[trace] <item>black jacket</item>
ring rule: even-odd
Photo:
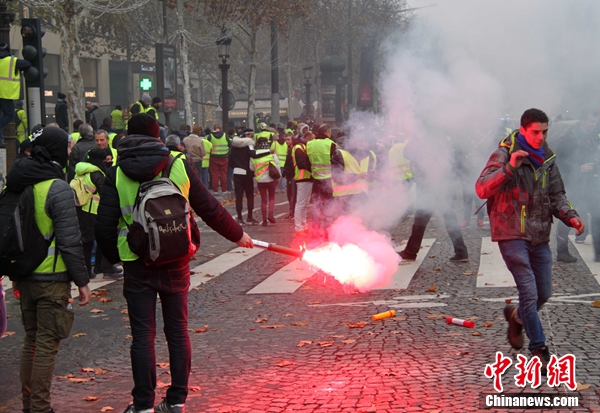
[[[121,140],[118,148],[119,166],[128,177],[134,181],[143,182],[153,179],[165,166],[170,152],[157,138],[139,135],[131,135]],[[195,213],[213,229],[224,237],[233,242],[239,241],[243,234],[243,230],[224,207],[210,193],[201,182],[199,176],[191,171],[188,164],[184,163],[190,182],[189,201]],[[119,197],[115,182],[117,165],[109,169],[105,181],[95,226],[96,241],[108,261],[114,264],[120,261],[117,245],[118,234],[117,226],[122,215],[119,204]],[[189,260],[184,260],[160,266],[147,266],[141,259],[130,262],[125,262],[125,275],[135,277],[146,277],[159,272],[170,272],[174,275],[182,277],[189,274]]]
[[[245,170],[247,175],[253,175],[253,171],[250,170],[250,158],[255,156],[255,150],[249,148],[254,145],[254,140],[251,138],[246,138],[234,137],[232,140],[232,145],[229,156],[229,168],[239,168]]]
[[[46,213],[53,223],[56,245],[67,267],[67,271],[43,274],[38,273],[27,276],[26,281],[47,281],[68,282],[72,281],[79,287],[87,285],[89,281],[89,277],[85,263],[81,241],[81,237],[75,207],[75,200],[73,190],[64,180],[64,175],[60,167],[56,164],[48,161],[44,162],[29,157],[22,159],[14,164],[7,176],[7,189],[17,192],[23,191],[26,187],[48,179],[57,178],[51,185],[44,207]]]
[[[68,132],[69,121],[68,116],[68,109],[67,102],[63,99],[59,99],[55,107],[55,113],[56,121],[60,128]]]
[[[93,134],[89,136],[81,136],[73,148],[69,159],[68,174],[68,179],[69,183],[75,176],[74,169],[76,164],[84,160],[84,158],[88,151],[97,148],[95,141]]]

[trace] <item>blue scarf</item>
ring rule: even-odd
[[[535,169],[538,169],[544,162],[545,158],[545,154],[543,145],[539,149],[535,149],[530,146],[523,135],[520,132],[517,137],[518,142],[523,149],[529,153],[528,157],[531,163],[533,164]]]

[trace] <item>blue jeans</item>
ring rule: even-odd
[[[0,99],[0,143],[3,139],[2,129],[12,121],[15,117],[15,108],[14,101],[10,99]]]
[[[538,311],[548,300],[552,293],[552,254],[548,243],[532,246],[530,242],[521,240],[498,241],[499,248],[507,267],[514,277],[519,295],[518,315],[529,340],[529,350],[532,351],[537,348],[545,345],[545,337],[539,316]]]
[[[155,340],[156,332],[156,313],[157,293],[160,298],[164,322],[164,331],[168,344],[171,380],[171,384],[166,393],[167,404],[185,404],[188,392],[188,381],[191,368],[191,346],[187,326],[188,312],[188,291],[190,283],[189,272],[185,276],[171,274],[168,270],[138,277],[128,276],[128,270],[125,266],[124,295],[127,301],[130,323],[133,340],[130,351],[133,376],[135,385],[132,394],[136,411],[153,408],[155,400],[155,390],[157,381],[156,372]]]
[[[201,169],[201,178],[202,182],[207,189],[210,188],[209,183],[209,167],[205,167]]]

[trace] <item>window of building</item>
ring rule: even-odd
[[[97,88],[98,83],[97,64],[98,61],[96,59],[92,59],[82,58],[80,62],[81,71],[85,88]]]

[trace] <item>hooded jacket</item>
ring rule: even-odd
[[[7,176],[7,189],[16,192],[21,192],[28,186],[50,179],[56,179],[50,187],[44,206],[45,213],[52,220],[54,231],[56,246],[62,257],[67,268],[67,272],[41,273],[32,273],[24,279],[28,281],[59,282],[68,282],[73,281],[79,288],[90,283],[82,248],[80,231],[76,215],[74,193],[70,186],[65,181],[61,165],[55,161],[51,160],[46,150],[44,154],[38,151],[39,147],[32,150],[35,157],[23,158],[14,164]],[[66,156],[67,146],[65,137],[64,152],[65,156],[64,163],[66,163]]]
[[[158,138],[140,135],[130,135],[119,142],[118,150],[119,166],[125,174],[131,179],[138,182],[144,182],[154,179],[162,170],[168,161],[169,151]],[[195,213],[214,230],[224,237],[233,242],[237,242],[242,238],[243,230],[224,207],[214,198],[201,182],[199,176],[191,170],[188,164],[184,162],[187,174],[190,181],[189,202]],[[119,196],[115,183],[117,167],[111,167],[106,176],[101,200],[95,224],[95,230],[96,240],[105,257],[113,264],[120,261],[117,245],[118,232],[117,226],[122,215],[119,202]],[[143,260],[125,262],[126,276],[141,277],[147,277],[158,271],[163,272],[167,271],[181,277],[189,274],[189,260],[183,260],[159,266],[146,265]]]
[[[556,155],[544,141],[545,161],[536,171],[528,158],[524,159],[522,165],[516,169],[512,168],[509,163],[512,152],[522,149],[517,140],[517,130],[500,142],[498,149],[492,154],[476,183],[476,192],[480,198],[487,199],[491,226],[492,241],[515,240],[526,240],[535,246],[549,242],[553,216],[559,219],[567,226],[571,227],[570,218],[579,217],[567,199],[563,182],[556,161]]]
[[[68,107],[67,102],[63,99],[58,99],[55,108],[55,114],[56,120],[60,128],[68,132],[69,123],[68,114]]]
[[[84,158],[88,151],[97,148],[95,141],[94,134],[90,135],[81,136],[77,142],[72,149],[70,157],[68,172],[68,177],[69,181],[72,180],[75,174],[75,168],[78,163],[84,160]]]
[[[252,171],[250,169],[250,158],[255,156],[254,145],[254,139],[252,138],[233,137],[229,158],[229,167],[233,169],[233,173],[237,175],[252,175]]]

